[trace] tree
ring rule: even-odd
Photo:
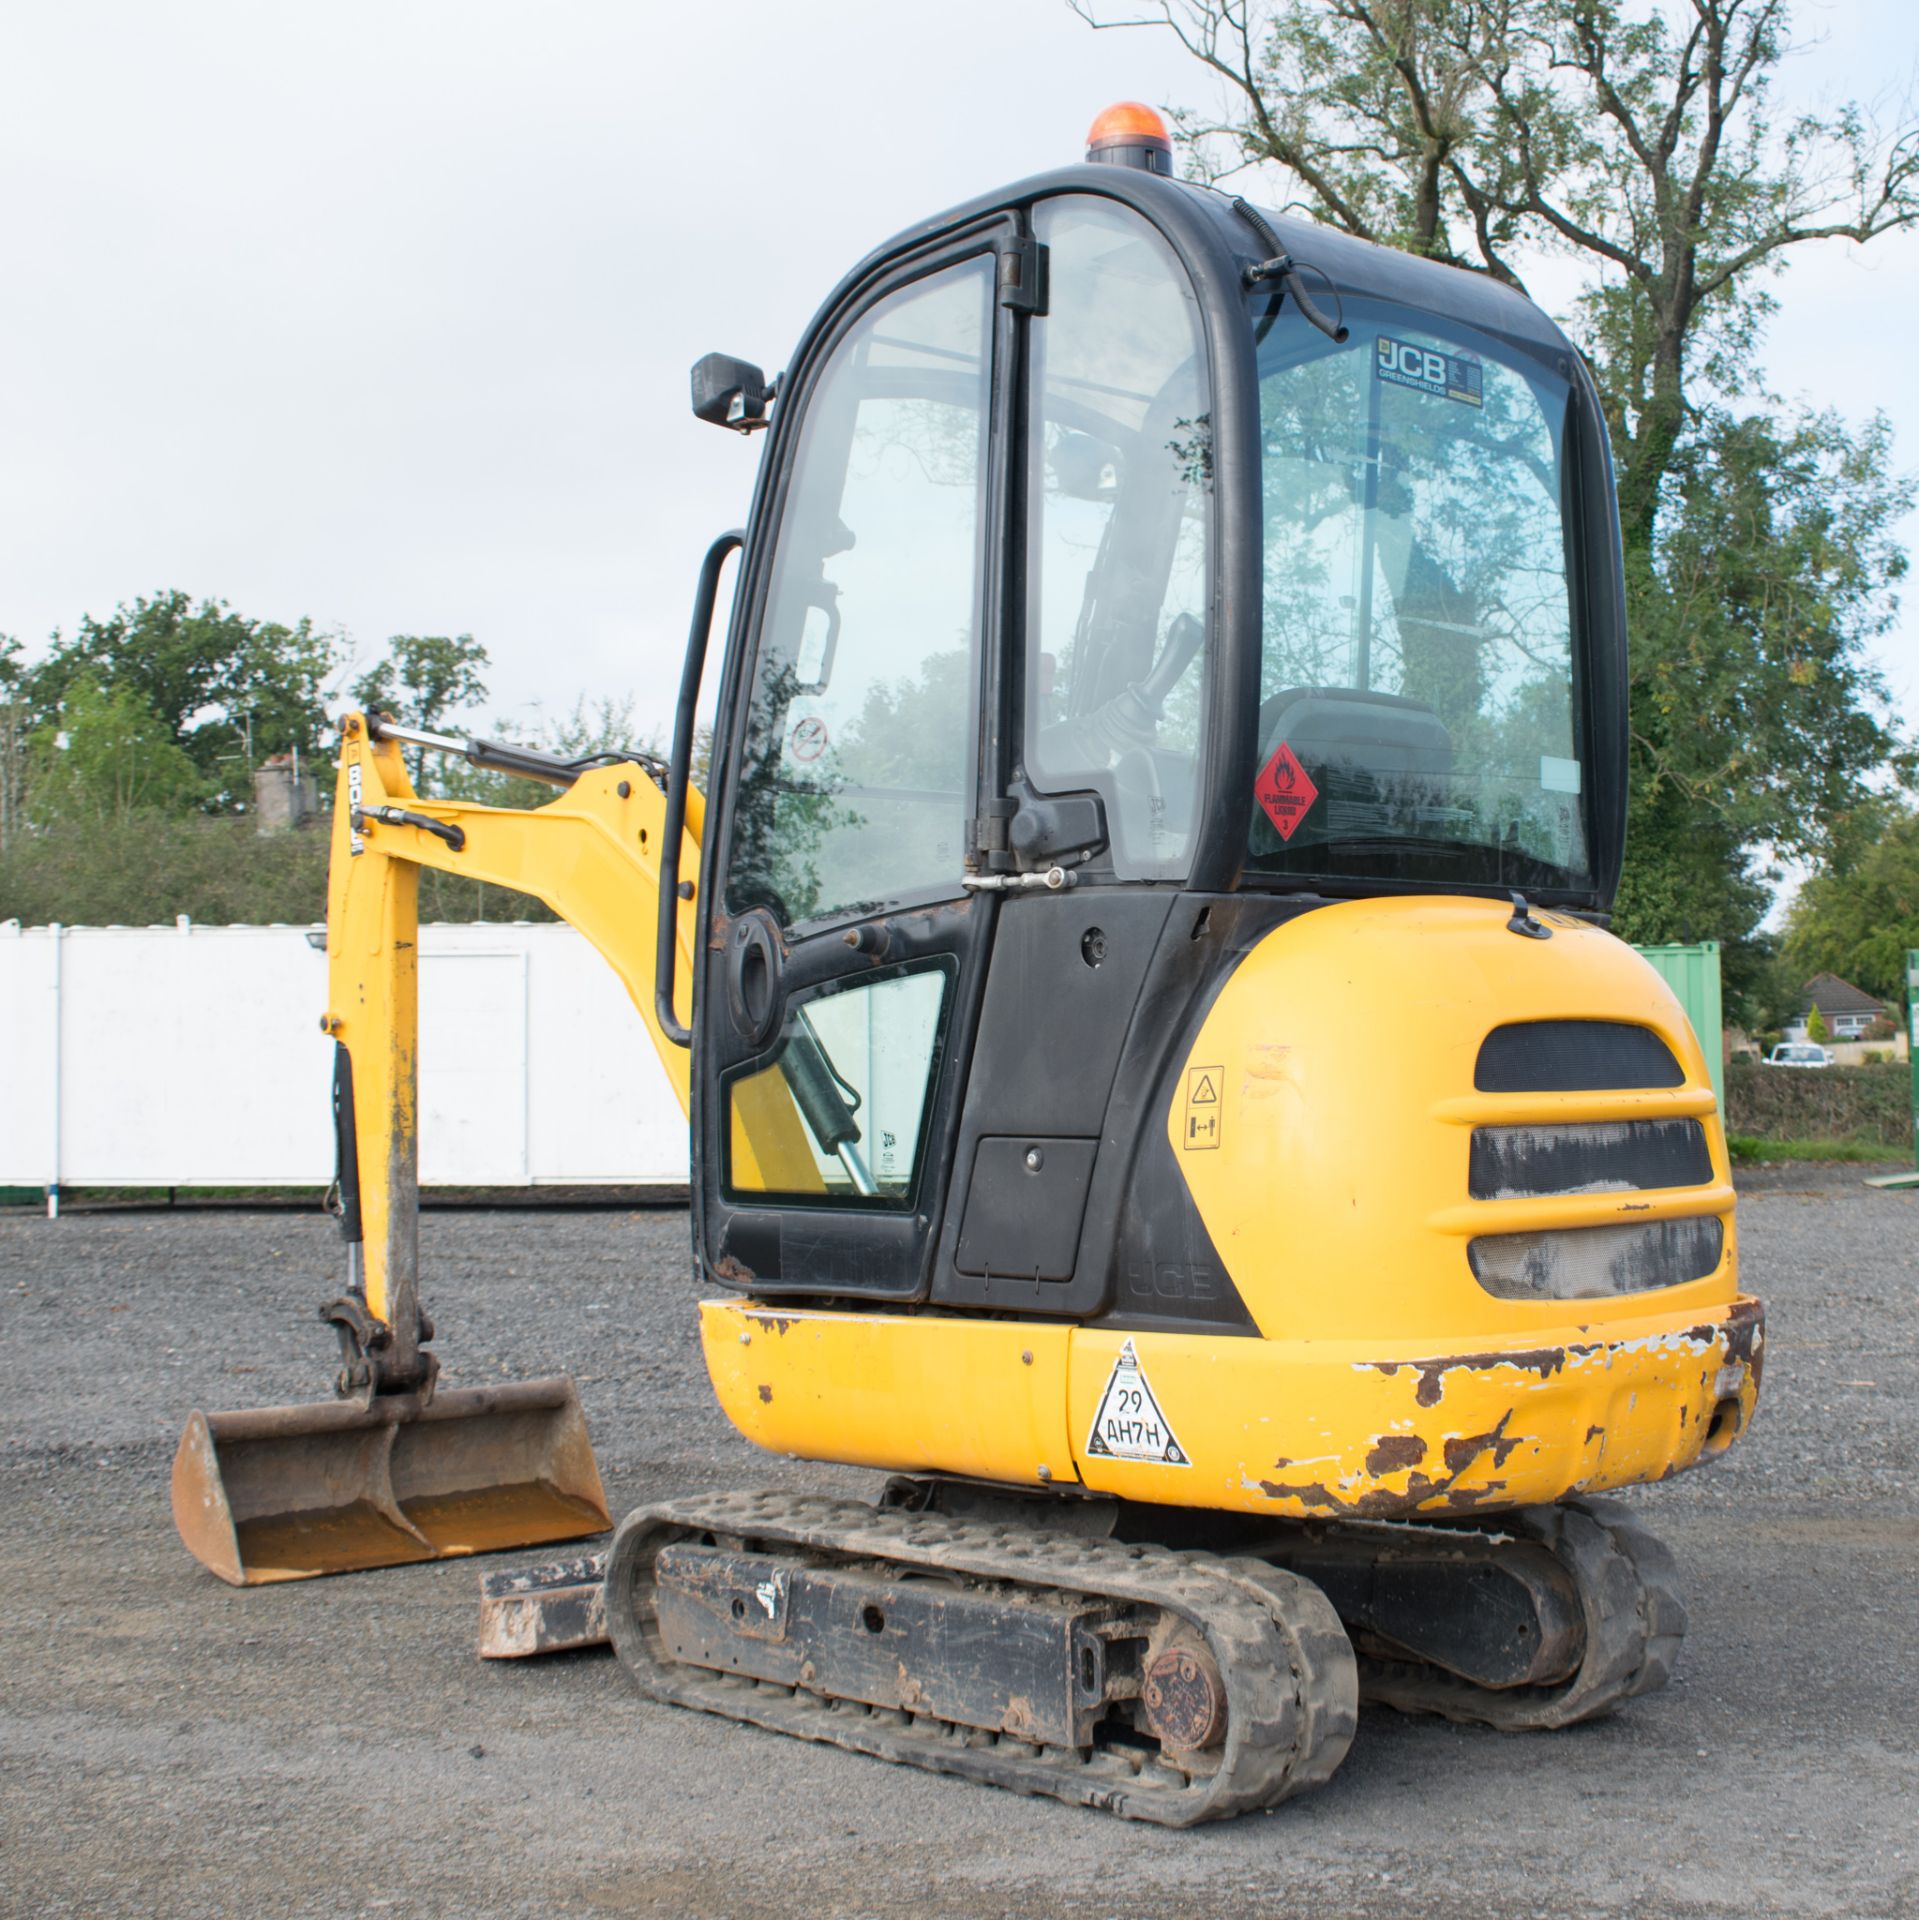
[[[451,714],[483,703],[488,692],[482,674],[491,662],[487,650],[469,634],[455,637],[395,635],[387,643],[387,657],[352,684],[352,699],[363,708],[376,708],[409,726],[433,731]]]
[[[1919,219],[1919,142],[1911,125],[1883,132],[1855,105],[1826,114],[1775,115],[1770,87],[1788,47],[1789,0],[1691,0],[1676,16],[1620,0],[1160,0],[1151,15],[1225,84],[1234,110],[1224,119],[1179,115],[1188,149],[1216,176],[1271,162],[1290,178],[1305,209],[1356,235],[1523,284],[1518,264],[1526,250],[1572,254],[1593,274],[1579,303],[1619,454],[1621,510],[1628,545],[1650,545],[1662,491],[1688,423],[1687,382],[1695,374],[1736,392],[1766,302],[1756,283],[1792,247],[1838,236],[1862,243]]]
[[[360,708],[381,711],[402,724],[428,731],[438,730],[449,714],[476,706],[486,698],[487,688],[481,673],[490,663],[488,651],[469,634],[456,637],[397,635],[389,639],[387,657],[353,683],[350,696]],[[439,791],[424,748],[413,748],[408,755],[414,785],[420,792]]]
[[[206,777],[151,708],[129,685],[105,690],[84,671],[69,684],[56,724],[41,727],[30,743],[31,812],[37,821],[66,820],[92,827],[120,829],[135,813],[193,811],[206,790]]]
[[[23,649],[15,638],[0,634],[0,855],[24,822],[30,714],[24,683],[26,672]]]
[[[85,616],[69,642],[55,635],[50,650],[22,676],[28,701],[40,726],[51,723],[70,687],[83,673],[103,692],[129,691],[164,725],[209,780],[208,805],[225,809],[250,803],[250,768],[270,755],[295,749],[310,754],[319,750],[328,728],[321,687],[340,656],[339,642],[303,619],[293,626],[248,619],[218,600],[193,601],[177,589],[123,605],[104,621]]]
[[[1749,958],[1735,947],[1766,909],[1768,891],[1749,869],[1754,847],[1814,861],[1834,857],[1862,821],[1878,818],[1869,781],[1878,767],[1908,768],[1910,757],[1879,717],[1885,687],[1866,650],[1890,626],[1906,561],[1894,542],[1897,518],[1911,506],[1911,484],[1890,474],[1890,432],[1882,418],[1856,433],[1830,414],[1790,422],[1717,410],[1699,420],[1680,467],[1658,563],[1629,559],[1629,666],[1632,770],[1627,865],[1617,906],[1620,923],[1641,941],[1732,940],[1727,963],[1736,972]]]
[[[1169,28],[1225,89],[1224,113],[1176,115],[1190,163],[1210,180],[1269,165],[1286,179],[1289,205],[1348,232],[1522,286],[1534,259],[1571,259],[1583,275],[1570,323],[1590,362],[1613,442],[1628,573],[1633,725],[1631,820],[1619,929],[1639,940],[1748,937],[1766,901],[1755,865],[1767,847],[1819,855],[1871,796],[1870,774],[1888,762],[1909,773],[1865,649],[1890,621],[1903,563],[1890,532],[1911,491],[1893,472],[1885,422],[1851,433],[1826,415],[1789,416],[1757,390],[1756,352],[1773,299],[1767,281],[1793,249],[1840,237],[1862,244],[1919,220],[1919,134],[1909,121],[1882,130],[1856,105],[1823,114],[1785,112],[1771,94],[1788,42],[1788,0],[1692,0],[1672,11],[1615,0],[1161,0],[1134,19],[1095,18],[1092,0],[1073,0],[1093,25]]]
[[[1849,863],[1817,874],[1803,885],[1788,915],[1784,951],[1801,981],[1820,971],[1835,973],[1897,1009],[1905,1003],[1906,952],[1919,947],[1919,812],[1893,813],[1879,834]]]
[[[1807,1017],[1806,1030],[1808,1040],[1816,1044],[1823,1044],[1828,1038],[1827,1024],[1817,1004],[1811,1006]]]

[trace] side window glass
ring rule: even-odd
[[[788,925],[959,889],[970,795],[993,282],[991,257],[982,256],[915,283],[872,307],[841,342],[809,396],[784,494],[781,524],[754,672],[726,892],[731,907],[766,906]]]
[[[925,1114],[939,1062],[948,969],[939,967],[858,982],[790,1006],[771,1052],[739,1070],[726,1084],[729,1194],[834,1204],[910,1207],[923,1149]]]
[[[1180,877],[1189,862],[1204,712],[1212,462],[1210,404],[1197,302],[1172,251],[1138,215],[1091,199],[1066,198],[1037,209],[1035,227],[1050,253],[1050,313],[1033,326],[1026,741],[1028,772],[1044,791],[1095,788],[1105,799],[1116,871],[1126,878]]]

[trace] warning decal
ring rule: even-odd
[[[1132,1338],[1126,1338],[1098,1406],[1087,1444],[1087,1454],[1119,1459],[1186,1467],[1191,1464],[1176,1440],[1155,1399],[1138,1360]]]
[[[1185,1108],[1181,1144],[1184,1151],[1216,1149],[1220,1144],[1220,1089],[1223,1084],[1223,1068],[1216,1066],[1189,1068],[1186,1077]]]
[[[1288,841],[1318,797],[1320,792],[1287,743],[1282,741],[1259,774],[1255,788],[1256,798],[1284,842]]]
[[[1477,407],[1483,405],[1483,371],[1481,361],[1474,355],[1448,353],[1382,335],[1377,338],[1375,377],[1381,381]]]

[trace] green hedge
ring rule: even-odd
[[[14,835],[0,856],[0,920],[94,926],[167,924],[183,913],[199,924],[307,924],[325,919],[329,840],[325,817],[294,831],[262,837],[248,819],[137,812],[113,823],[62,822]],[[421,874],[420,917],[423,922],[551,920],[551,910],[530,896],[428,869]]]
[[[1729,1133],[1769,1139],[1870,1139],[1892,1147],[1910,1146],[1913,1139],[1911,1070],[1903,1063],[1812,1070],[1779,1068],[1738,1061],[1727,1069],[1725,1123]]]

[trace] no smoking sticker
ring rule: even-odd
[[[1319,790],[1286,742],[1282,741],[1257,778],[1255,790],[1257,800],[1284,842],[1288,842],[1319,796]]]
[[[797,721],[790,734],[790,746],[795,759],[808,762],[818,759],[828,745],[829,735],[825,722],[815,715]]]
[[[1158,1404],[1139,1361],[1132,1338],[1128,1336],[1118,1356],[1094,1417],[1086,1449],[1089,1455],[1184,1467],[1191,1466]]]

